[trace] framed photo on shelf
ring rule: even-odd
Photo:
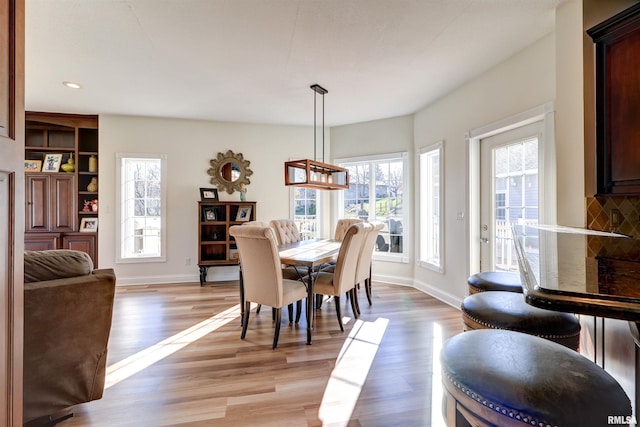
[[[80,225],[79,231],[82,232],[96,232],[98,228],[98,218],[96,217],[88,217],[86,218],[82,218]]]
[[[205,207],[203,210],[203,220],[206,221],[216,221],[216,217],[215,208],[211,207]]]
[[[24,163],[24,171],[27,172],[40,172],[42,165],[42,160],[25,160]]]
[[[63,154],[57,154],[51,153],[49,154],[45,154],[42,166],[42,172],[59,172],[60,167],[62,160]]]
[[[250,206],[240,206],[238,210],[236,218],[236,221],[241,222],[249,221],[251,216],[252,207]]]
[[[200,191],[201,201],[218,201],[218,190],[213,188],[200,188]]]

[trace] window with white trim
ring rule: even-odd
[[[408,154],[404,152],[347,159],[338,159],[335,163],[349,170],[349,188],[341,192],[339,216],[343,218],[360,218],[366,221],[382,221],[385,225],[378,237],[374,251],[374,258],[407,262],[406,250],[407,238],[407,213],[409,209],[404,194],[405,183],[407,182],[407,170]]]
[[[319,204],[318,190],[314,189],[298,187],[292,187],[292,205],[293,219],[298,227],[302,240],[312,239],[319,237],[319,228],[317,215]]]
[[[420,196],[419,227],[420,231],[419,252],[419,264],[442,272],[441,250],[442,246],[442,223],[441,219],[443,186],[441,181],[442,173],[442,142],[421,149],[418,154],[419,168],[419,192]]]
[[[126,154],[118,153],[116,170],[119,207],[117,224],[119,241],[117,245],[118,251],[117,257],[119,262],[152,262],[165,261],[166,257],[166,155],[158,154]]]

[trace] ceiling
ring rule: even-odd
[[[116,114],[295,125],[313,125],[313,91],[308,87],[315,82],[329,90],[324,99],[326,126],[338,125],[411,114],[554,30],[556,6],[565,0],[91,0],[26,0],[26,110],[97,114]],[[83,89],[73,90],[61,85],[64,80],[81,84]]]

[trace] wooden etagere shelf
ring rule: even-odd
[[[26,204],[25,211],[25,248],[29,250],[37,250],[67,248],[88,252],[97,268],[97,229],[99,213],[98,190],[89,191],[88,187],[92,180],[98,181],[99,174],[97,168],[99,148],[98,133],[98,117],[94,115],[63,114],[39,112],[25,112],[25,162],[31,160],[44,162],[46,155],[58,154],[62,156],[61,164],[67,164],[72,157],[75,164],[74,170],[66,172],[60,168],[58,172],[36,171],[25,171]]]
[[[213,266],[238,265],[237,248],[234,238],[229,235],[229,228],[234,225],[240,225],[246,222],[256,220],[256,202],[205,201],[207,202],[198,202],[198,264],[200,272],[200,284],[204,285],[209,267]]]

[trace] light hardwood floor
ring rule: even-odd
[[[278,348],[272,351],[273,329],[271,311],[267,306],[257,315],[252,311],[246,340],[240,340],[237,282],[209,283],[202,287],[195,283],[147,286],[122,286],[117,289],[108,361],[109,366],[125,365],[140,371],[131,373],[116,372],[122,379],[107,388],[101,400],[74,406],[75,417],[61,423],[59,427],[98,426],[373,426],[436,426],[432,421],[432,410],[440,414],[440,400],[432,402],[432,385],[438,389],[437,351],[441,342],[463,330],[459,311],[415,289],[378,283],[373,283],[373,305],[369,307],[362,288],[359,299],[362,314],[358,321],[350,319],[343,334],[339,329],[333,301],[326,301],[316,313],[317,321],[312,346],[306,345],[306,320],[304,314],[298,326],[289,324],[285,309]],[[352,316],[349,302],[342,298],[342,316]],[[155,357],[142,369],[135,365]],[[434,363],[437,371],[433,385]]]

